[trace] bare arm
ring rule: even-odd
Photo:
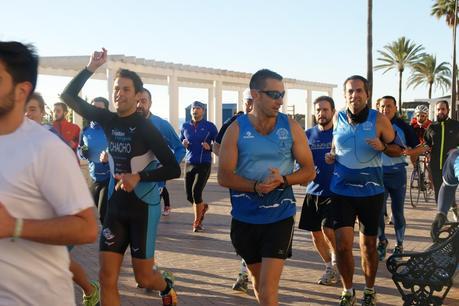
[[[91,243],[95,241],[97,237],[97,225],[94,210],[93,208],[87,208],[78,213],[71,215],[42,220],[30,219],[24,219],[22,229],[20,232],[19,238],[47,244],[59,245],[80,244]],[[3,204],[0,202],[0,238],[4,238],[13,237],[18,219],[11,216]]]
[[[300,167],[299,169],[286,177],[289,185],[302,184],[306,184],[313,180],[316,176],[316,172],[314,166],[312,155],[306,136],[304,132],[298,123],[292,119],[289,119],[290,128],[292,133],[293,139],[293,145],[292,150],[294,159],[296,160]]]
[[[235,172],[238,160],[238,146],[237,144],[239,132],[239,126],[236,122],[227,129],[226,134],[221,143],[217,176],[218,182],[221,186],[243,192],[253,192],[254,188],[255,182],[238,175]]]
[[[396,135],[391,123],[384,115],[378,114],[376,124],[376,131],[377,137],[373,139],[367,140],[368,144],[373,147],[373,149],[383,152],[387,155],[391,157],[396,157],[401,156],[403,152],[403,148],[396,144],[391,144],[395,139]]]

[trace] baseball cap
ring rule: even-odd
[[[201,109],[205,110],[205,104],[201,103],[203,102],[198,101],[194,101],[191,105],[192,108],[196,107],[203,108]]]

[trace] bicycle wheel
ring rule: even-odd
[[[430,171],[428,167],[425,163],[423,163],[419,166],[421,166],[423,175],[422,184],[423,188],[422,189],[424,198],[427,203],[432,196],[433,192],[433,187],[431,179]]]
[[[414,168],[411,174],[410,179],[409,191],[411,207],[416,208],[419,201],[420,196],[419,179],[418,171],[416,171],[420,168],[415,167],[417,168]]]

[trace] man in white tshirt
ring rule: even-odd
[[[92,199],[81,173],[75,161],[73,153],[59,138],[30,120],[24,117],[24,108],[26,100],[34,90],[37,78],[38,58],[32,47],[16,42],[0,42],[0,209],[0,305],[75,305],[73,288],[66,245],[90,243],[96,240],[97,228]]]

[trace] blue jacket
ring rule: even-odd
[[[99,124],[95,122],[91,122],[86,128],[84,128],[80,136],[80,141],[78,149],[78,154],[80,159],[84,159],[88,160],[89,164],[89,174],[93,181],[98,182],[102,182],[107,180],[110,178],[110,174],[109,163],[100,163],[100,156],[101,152],[107,150],[107,142],[105,134],[103,128]],[[85,153],[84,147],[87,147],[87,152]]]
[[[195,165],[202,164],[210,164],[212,159],[211,156],[211,150],[205,150],[202,145],[203,141],[207,143],[211,146],[218,132],[216,126],[212,123],[204,119],[196,123],[190,122],[186,122],[182,125],[180,139],[182,142],[185,138],[189,141],[189,145],[186,151],[185,159],[187,163]]]

